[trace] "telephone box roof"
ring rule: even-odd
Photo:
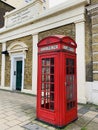
[[[53,35],[43,38],[40,42],[39,40],[38,47],[48,45],[48,44],[59,43],[59,42],[63,43],[67,44],[66,43],[71,45],[72,46],[77,47],[77,44],[76,43],[71,37],[62,35]]]

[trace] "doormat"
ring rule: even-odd
[[[23,126],[25,128],[29,130],[47,130],[47,129],[40,126],[36,124],[27,124]]]

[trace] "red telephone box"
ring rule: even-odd
[[[66,125],[77,118],[77,85],[76,66],[76,48],[77,46],[74,40],[67,36],[66,37],[61,35],[58,35],[54,36],[50,36],[45,38],[38,43],[38,78],[37,97],[37,119],[51,124],[60,127],[62,127]]]

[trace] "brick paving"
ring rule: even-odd
[[[40,122],[36,120],[35,121],[36,115],[36,97],[34,96],[23,94],[12,92],[4,91],[0,90],[0,130],[59,130],[59,128],[56,128],[47,124]],[[64,128],[61,129],[64,130],[97,130],[98,128],[98,106],[92,105],[86,104],[88,105],[78,105],[78,119],[75,121],[71,123]]]

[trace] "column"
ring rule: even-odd
[[[35,34],[31,37],[33,38],[32,49],[33,54],[32,59],[32,90],[33,94],[37,94],[37,64],[38,64],[37,60],[38,54],[37,56],[38,50],[37,46],[38,40],[38,34]]]
[[[78,102],[81,103],[86,103],[86,78],[85,63],[85,23],[84,21],[80,21],[75,23],[76,32],[76,36],[77,50],[77,81],[78,95]]]
[[[2,58],[1,67],[1,87],[5,87],[5,54],[2,54]],[[6,49],[6,43],[4,43],[6,42],[2,43],[2,51],[5,51]]]

